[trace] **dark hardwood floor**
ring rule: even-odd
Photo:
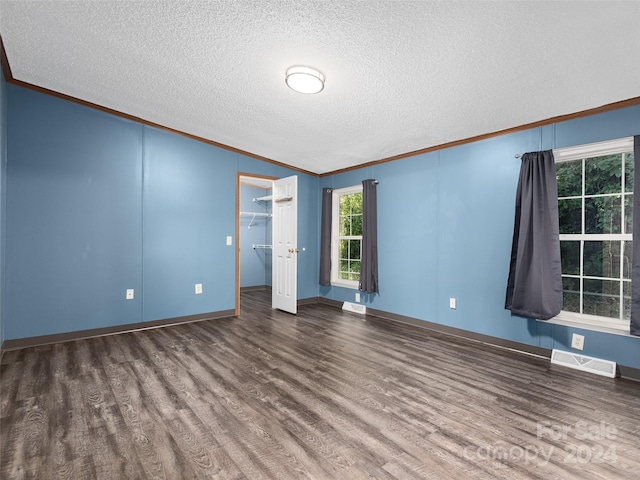
[[[550,365],[547,360],[369,317],[362,317],[322,305],[301,306],[297,316],[271,310],[266,292],[243,293],[241,317],[208,321],[7,352],[3,357],[0,384],[0,475],[2,479],[121,479],[128,478],[305,479],[529,478],[586,479],[640,478],[640,384],[626,380],[614,380]]]

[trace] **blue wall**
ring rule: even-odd
[[[235,236],[235,162],[237,155],[187,138],[145,127],[144,138],[143,254],[144,276],[144,296],[143,321],[183,316],[199,312],[212,312],[235,308],[235,283],[228,280],[235,277],[235,246],[226,246],[226,236]],[[195,296],[194,289],[196,283],[202,283],[204,293]]]
[[[513,208],[519,165],[513,154],[617,138],[640,133],[640,107],[633,107],[524,131],[344,173],[318,178],[222,149],[3,82],[0,93],[1,121],[3,161],[0,208],[6,211],[6,227],[0,236],[5,257],[0,334],[6,340],[233,309],[235,272],[234,247],[225,246],[225,237],[235,233],[235,185],[237,173],[282,177],[299,175],[298,296],[302,299],[320,295],[341,301],[353,301],[355,290],[318,286],[319,215],[321,186],[343,187],[356,184],[365,178],[378,178],[380,294],[364,296],[364,303],[373,308],[532,345],[569,350],[573,331],[585,335],[585,353],[640,369],[640,339],[575,329],[512,316],[503,307],[513,224]],[[135,288],[135,300],[125,300],[125,289]],[[457,297],[458,309],[448,309],[448,297]],[[194,283],[203,283],[203,295],[194,295]]]
[[[20,87],[8,85],[6,274],[4,327],[7,340],[234,309],[235,305],[235,246],[226,246],[226,236],[235,236],[235,188],[237,171],[281,177],[297,174],[291,170],[192,140]],[[317,214],[299,218],[300,244],[311,252],[300,259],[299,298],[317,297],[317,261]],[[300,185],[299,211],[316,212],[317,178],[298,173]],[[203,283],[203,295],[194,295],[194,284]],[[125,291],[134,288],[134,300],[125,300]]]
[[[261,248],[253,249],[254,244],[271,245],[272,241],[271,234],[271,217],[263,217],[241,216],[240,221],[240,280],[241,287],[270,286],[272,272],[271,268],[272,250]],[[271,194],[271,189],[267,190],[246,185],[241,185],[240,212],[271,214],[272,210],[270,202],[254,202],[253,199],[266,196]]]
[[[6,169],[7,107],[7,85],[3,74],[0,70],[0,347],[5,338],[4,327],[4,294],[5,250],[5,231],[6,191]]]
[[[9,86],[7,193],[6,337],[10,339],[140,322],[141,294],[131,301],[125,301],[125,289],[132,288],[142,293],[141,229],[142,171],[140,159],[142,151],[142,126],[48,96]]]
[[[582,144],[640,134],[640,106],[624,109],[506,135],[344,173],[321,178],[320,186],[338,188],[354,185],[366,178],[378,179],[378,217],[380,294],[363,296],[363,302],[372,308],[483,334],[541,347],[571,350],[571,336],[575,331],[585,336],[585,354],[616,361],[624,365],[640,369],[640,338],[574,329],[514,316],[503,308],[513,227],[515,193],[520,164],[513,154]],[[320,295],[340,301],[354,301],[354,290],[337,287],[320,287]],[[449,309],[449,297],[457,298],[457,310]]]

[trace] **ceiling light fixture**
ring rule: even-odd
[[[316,94],[323,90],[325,78],[323,74],[317,70],[310,67],[302,66],[291,66],[286,72],[285,82],[290,88],[297,92],[305,94]]]

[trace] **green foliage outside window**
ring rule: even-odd
[[[626,153],[566,162],[557,164],[559,222],[561,235],[627,235],[632,233],[633,181],[633,154]],[[564,300],[563,310],[607,317],[628,319],[630,307],[630,279],[632,242],[620,237],[603,240],[573,239],[565,236],[561,243],[561,248]],[[582,296],[582,313],[579,305]]]
[[[360,272],[361,244],[362,228],[362,193],[353,193],[339,196],[339,236],[341,237],[339,241],[339,279],[358,281]]]

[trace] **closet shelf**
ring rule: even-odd
[[[272,200],[272,195],[269,195],[261,197],[253,198],[253,202],[270,201]]]
[[[252,244],[253,249],[272,249],[272,245]]]
[[[240,212],[241,217],[242,216],[252,216],[252,218],[247,228],[250,228],[253,224],[257,216],[258,217],[264,217],[268,218],[272,217],[272,213],[256,212]]]

